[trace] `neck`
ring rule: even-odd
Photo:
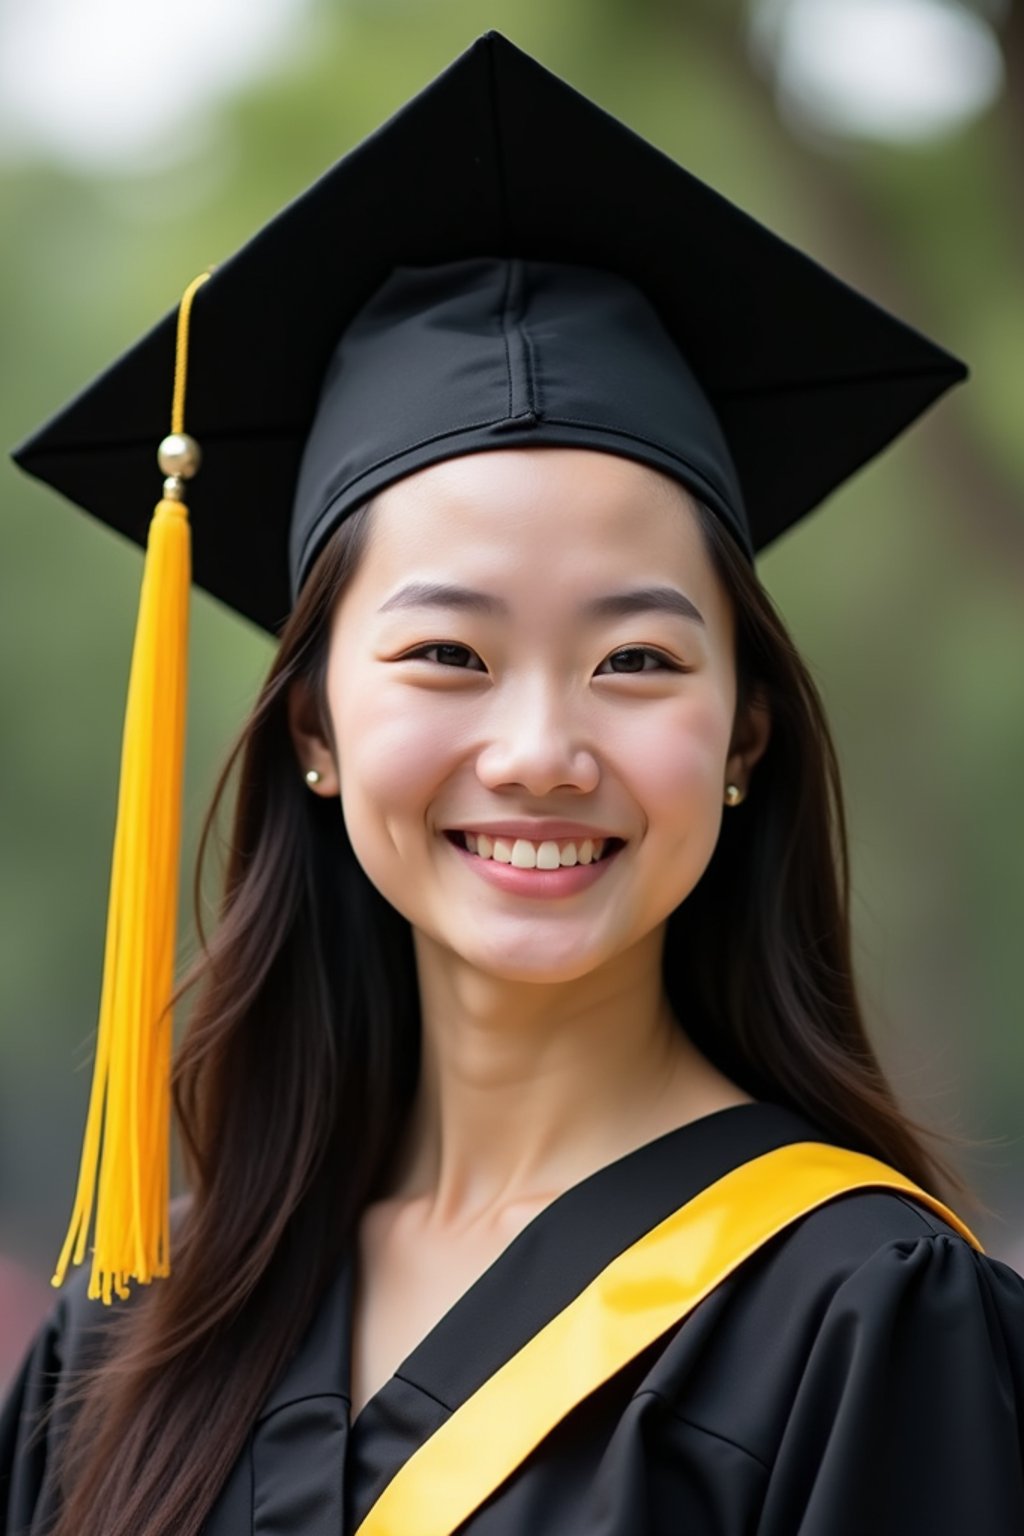
[[[550,1198],[615,1158],[692,1119],[749,1098],[697,1052],[670,1008],[661,983],[661,932],[591,975],[554,985],[510,981],[473,969],[417,931],[416,942],[423,1033],[421,1080],[390,1192],[398,1198],[426,1200],[436,1221],[459,1225],[498,1208]]]

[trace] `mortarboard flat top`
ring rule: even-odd
[[[626,278],[647,296],[714,409],[741,483],[751,546],[759,550],[812,508],[967,372],[959,360],[857,293],[745,214],[503,38],[490,31],[216,270],[197,297],[191,327],[187,428],[204,448],[203,468],[189,490],[195,582],[272,632],[290,612],[289,536],[298,472],[327,366],[346,327],[396,268],[430,266],[492,255],[594,268]],[[13,454],[18,464],[115,528],[144,544],[160,479],[154,452],[168,429],[177,315],[172,312]]]

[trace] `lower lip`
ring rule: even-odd
[[[491,859],[484,859],[445,838],[446,842],[461,859],[468,862],[478,876],[501,890],[538,899],[554,899],[574,894],[594,884],[614,862],[623,849],[624,844],[605,857],[590,864],[561,867],[553,870],[523,869]]]

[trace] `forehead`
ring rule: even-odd
[[[704,545],[694,505],[682,485],[657,470],[617,455],[575,448],[539,447],[488,451],[452,458],[411,475],[380,493],[373,504],[370,539],[360,576],[378,591],[413,575],[457,573],[512,583],[524,579],[569,582],[662,576],[699,586],[707,601],[718,582]]]

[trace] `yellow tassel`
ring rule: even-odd
[[[183,787],[191,556],[189,523],[180,480],[169,480],[150,524],[130,674],[123,739],[96,1056],[74,1210],[52,1283],[61,1285],[70,1262],[82,1264],[95,1207],[93,1262],[88,1294],[109,1304],[113,1295],[127,1297],[129,1278],[144,1283],[169,1272],[170,1071],[172,1048],[171,994],[173,990]],[[182,433],[189,311],[193,294],[208,272],[191,284],[180,307],[172,431]],[[186,439],[192,458],[186,473],[197,467],[197,449]]]

